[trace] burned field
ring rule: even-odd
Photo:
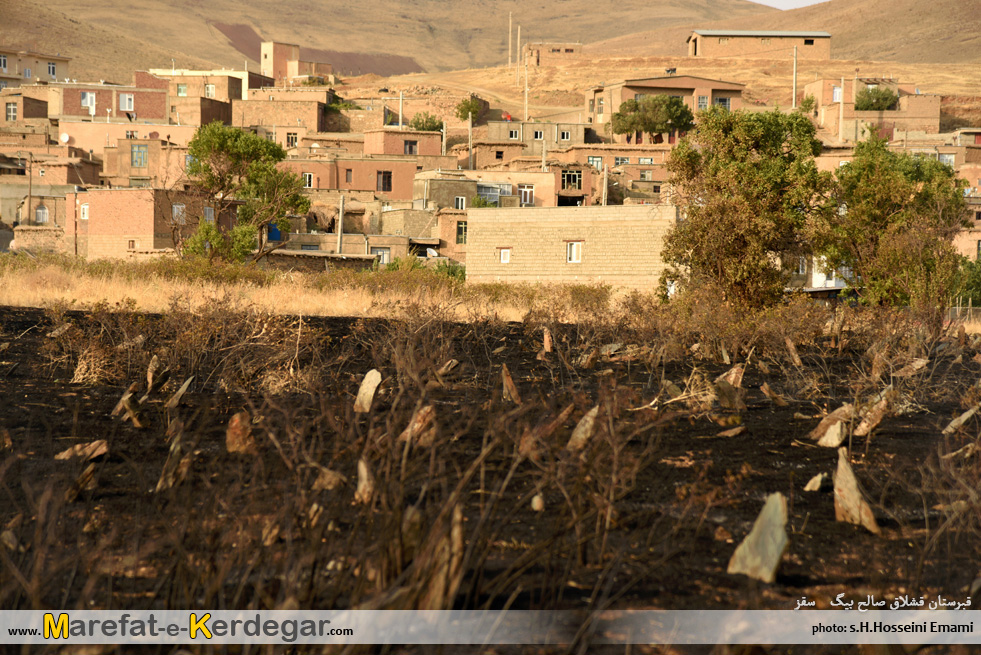
[[[370,608],[375,609],[512,608],[792,609],[803,595],[825,608],[843,591],[850,597],[942,594],[960,600],[976,591],[981,523],[977,416],[947,425],[981,402],[981,346],[965,333],[928,338],[901,318],[855,310],[834,320],[827,309],[792,308],[747,327],[672,322],[654,309],[641,319],[577,324],[530,317],[523,323],[447,321],[439,310],[409,309],[399,321],[277,317],[223,307],[146,316],[121,306],[74,312],[3,308],[0,319],[0,608]],[[786,497],[788,546],[772,584],[726,572],[730,559],[772,493]],[[840,453],[809,438],[819,425],[842,443],[879,532],[837,519],[832,481]],[[380,386],[357,397],[370,370],[378,370]],[[818,491],[803,488],[821,473],[829,477]]]

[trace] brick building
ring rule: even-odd
[[[558,148],[586,143],[587,133],[591,133],[590,125],[581,123],[557,123],[522,121],[488,121],[485,141],[499,143],[518,143],[523,145],[522,154],[529,155],[541,154],[544,147],[548,152]]]
[[[123,119],[132,122],[148,120],[165,122],[168,118],[168,93],[166,88],[140,88],[135,86],[100,83],[49,82],[22,86],[20,90],[24,97],[30,97],[47,103],[47,117],[53,119],[59,119],[63,117],[85,117],[97,120]]]
[[[941,97],[936,95],[920,94],[915,87],[901,84],[892,79],[868,78],[818,79],[804,86],[803,97],[814,96],[816,103],[816,119],[819,127],[838,137],[839,141],[854,142],[862,139],[867,129],[874,130],[881,136],[890,140],[899,132],[913,131],[936,135],[940,130]],[[858,93],[863,87],[870,88],[879,87],[889,89],[899,97],[894,109],[879,111],[859,111],[854,108]]]
[[[246,70],[225,69],[205,70],[174,69],[149,69],[148,74],[161,78],[177,84],[183,80],[187,80],[188,90],[200,86],[203,97],[208,97],[206,84],[215,84],[215,94],[214,99],[226,101],[237,99],[247,99],[249,90],[273,86],[274,80],[270,77]],[[239,83],[227,81],[228,88],[227,92],[222,90],[223,83],[220,78],[235,78]],[[237,96],[233,91],[236,87],[240,90]]]
[[[528,209],[475,209],[469,211],[466,227],[467,282],[598,283],[649,290],[657,285],[665,266],[660,256],[665,237],[677,222],[677,210],[673,205],[538,208]]]
[[[470,209],[475,195],[499,206],[528,207],[545,207],[587,205],[592,204],[595,188],[592,168],[576,165],[550,167],[548,171],[466,170],[449,171],[441,170],[420,172],[415,176],[414,197],[422,208],[433,207],[441,209],[452,208],[463,210]]]
[[[816,60],[831,60],[831,34],[823,31],[756,31],[734,30],[699,30],[693,31],[687,40],[689,57],[715,58],[731,57],[784,59],[793,52],[796,45],[798,59]]]
[[[240,128],[253,130],[258,134],[276,142],[287,149],[297,146],[301,140],[311,133],[326,132],[328,111],[326,103],[315,100],[250,100],[233,100],[231,124]]]
[[[43,125],[48,123],[48,106],[46,101],[24,95],[18,88],[0,90],[0,108],[3,112],[0,126],[7,127],[33,125]]]
[[[188,157],[188,146],[177,145],[161,139],[131,138],[120,140],[116,145],[105,148],[103,158],[102,183],[111,187],[139,187],[172,188],[182,182],[185,177],[184,173]]]
[[[69,77],[69,64],[72,58],[60,56],[60,53],[53,55],[40,53],[29,50],[0,46],[0,89],[17,87],[23,84],[31,84],[43,81],[55,81]]]
[[[626,80],[612,84],[595,87],[586,92],[585,111],[596,131],[610,137],[617,142],[627,142],[628,138],[634,143],[642,143],[647,135],[615,135],[606,132],[604,124],[610,122],[612,114],[619,111],[621,104],[628,100],[639,100],[645,96],[664,95],[680,97],[694,113],[714,105],[719,105],[732,110],[741,109],[744,84],[710,79],[687,75],[669,76]]]
[[[288,86],[292,81],[315,78],[333,84],[333,69],[331,64],[324,62],[318,62],[301,59],[301,50],[299,45],[267,41],[260,45],[260,61],[261,71],[263,75],[273,78],[276,86]]]
[[[302,176],[307,189],[331,189],[347,191],[373,192],[377,198],[392,201],[402,200],[410,202],[413,198],[413,180],[418,168],[415,158],[411,157],[379,156],[337,156],[313,159],[288,159],[280,163],[280,167],[291,170]]]
[[[442,134],[438,132],[429,132],[409,130],[384,129],[365,130],[364,137],[363,153],[367,155],[407,155],[428,157],[441,156],[442,144]]]

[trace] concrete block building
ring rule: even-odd
[[[537,208],[529,209],[474,209],[469,211],[465,230],[467,246],[466,255],[468,282],[606,283],[614,286],[649,290],[656,286],[665,267],[660,255],[665,237],[677,222],[677,210],[673,205],[654,205]]]
[[[54,55],[35,52],[30,50],[0,46],[0,89],[17,87],[26,84],[32,84],[42,81],[52,81],[63,80],[69,77],[69,65],[72,58],[60,56],[60,53]]]

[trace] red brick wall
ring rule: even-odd
[[[436,132],[420,132],[408,130],[385,130],[369,131],[365,133],[364,154],[405,155],[405,141],[415,141],[417,145],[417,155],[424,156],[439,156],[441,152],[441,134]]]

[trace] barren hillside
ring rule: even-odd
[[[824,3],[790,11],[779,11],[751,17],[734,17],[712,22],[695,22],[682,26],[670,26],[592,42],[585,49],[595,55],[686,55],[686,38],[693,28],[721,29],[800,30],[824,30],[832,33],[832,56],[837,59],[888,61],[915,63],[963,63],[981,61],[981,4],[975,0],[831,0]]]
[[[88,76],[114,65],[120,73],[137,65],[167,66],[173,56],[178,66],[207,60],[221,66],[242,66],[244,59],[255,59],[255,43],[250,31],[263,38],[296,43],[330,53],[343,72],[379,72],[387,74],[412,70],[442,70],[496,65],[507,61],[508,12],[513,12],[515,29],[522,24],[522,41],[549,39],[589,42],[618,36],[628,24],[631,30],[649,30],[661,26],[718,20],[729,17],[765,15],[777,11],[745,0],[564,0],[546,3],[527,3],[516,0],[376,0],[367,5],[336,0],[286,0],[276,3],[253,0],[215,0],[205,3],[190,0],[103,0],[82,6],[72,0],[1,0],[0,43],[36,42],[38,49],[59,51],[78,58],[77,71]],[[43,16],[54,19],[57,35],[48,30]],[[93,49],[100,54],[90,57],[84,50]],[[108,51],[105,64],[96,60]],[[350,55],[371,55],[367,59]]]

